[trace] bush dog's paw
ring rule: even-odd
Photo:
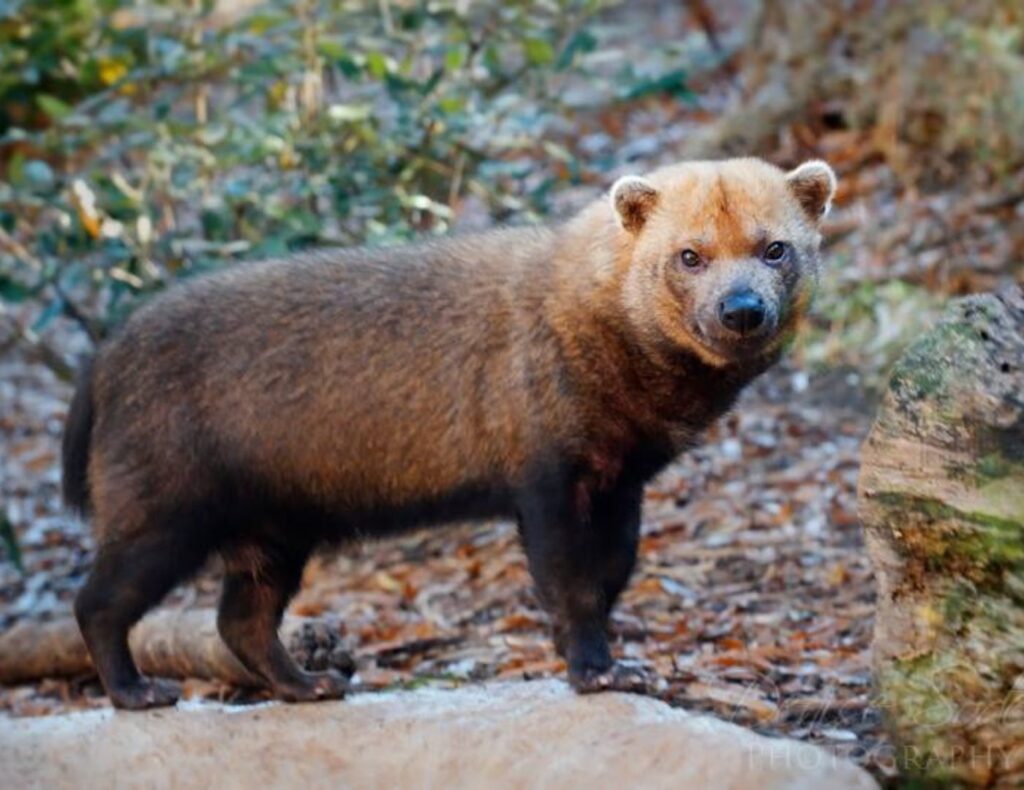
[[[657,693],[661,678],[650,670],[637,664],[618,662],[605,670],[584,670],[578,673],[570,674],[570,684],[580,695],[608,691],[616,691],[648,695]]]
[[[120,687],[110,689],[109,694],[112,704],[117,708],[127,710],[143,710],[152,708],[172,706],[177,702],[181,695],[181,688],[179,684],[169,680],[148,678],[141,678],[137,683],[127,684]]]

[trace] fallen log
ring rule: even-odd
[[[192,610],[159,610],[140,621],[130,633],[130,648],[142,673],[161,677],[217,680],[239,686],[261,686],[261,682],[245,669],[222,642],[216,629],[216,612],[211,609]],[[71,617],[45,623],[22,622],[0,636],[0,683],[11,684],[47,677],[72,677],[93,674],[93,667],[76,623]],[[315,671],[332,668],[351,675],[354,669],[352,657],[342,647],[337,630],[320,620],[288,616],[282,622],[281,639],[303,668]]]
[[[1024,291],[1018,286],[995,295],[974,296],[952,302],[940,324],[916,341],[895,366],[876,422],[863,448],[859,491],[861,516],[879,587],[874,646],[878,698],[898,747],[898,757],[908,776],[930,783],[1020,786],[1024,783]]]

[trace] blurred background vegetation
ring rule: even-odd
[[[818,316],[800,353],[806,362],[882,369],[902,340],[947,294],[978,290],[1021,274],[1021,164],[1024,159],[1024,11],[1017,0],[947,0],[917,4],[893,0],[750,0],[617,3],[612,0],[525,0],[491,4],[469,0],[100,0],[0,1],[0,349],[22,348],[66,379],[75,353],[100,339],[144,296],[193,273],[315,245],[377,244],[502,222],[531,222],[559,216],[584,197],[592,197],[617,174],[687,157],[754,152],[788,165],[806,156],[826,156],[839,168],[844,183],[829,236],[836,267],[825,280]]]

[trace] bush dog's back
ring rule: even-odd
[[[617,182],[609,195],[559,227],[511,229],[393,249],[318,252],[276,262],[247,264],[175,287],[138,311],[100,351],[75,394],[65,436],[65,498],[93,519],[100,547],[91,576],[76,601],[76,614],[98,671],[115,706],[135,708],[174,702],[172,685],[140,677],[126,648],[130,626],[215,551],[224,558],[226,573],[219,617],[220,634],[239,659],[280,696],[293,701],[343,695],[343,677],[302,672],[280,646],[275,630],[309,555],[317,546],[432,523],[487,517],[517,518],[532,574],[554,624],[556,645],[568,662],[570,680],[581,692],[630,685],[635,679],[611,662],[605,631],[609,612],[635,564],[642,485],[730,407],[743,387],[775,361],[806,309],[818,268],[819,224],[835,189],[834,175],[825,163],[809,162],[788,174],[757,159],[683,164]]]

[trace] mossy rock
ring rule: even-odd
[[[875,424],[863,448],[859,508],[880,591],[874,643],[878,701],[887,717],[906,776],[925,783],[1016,786],[1024,784],[1024,292],[1016,286],[996,295],[975,296],[952,302],[939,325],[912,344],[895,366]]]

